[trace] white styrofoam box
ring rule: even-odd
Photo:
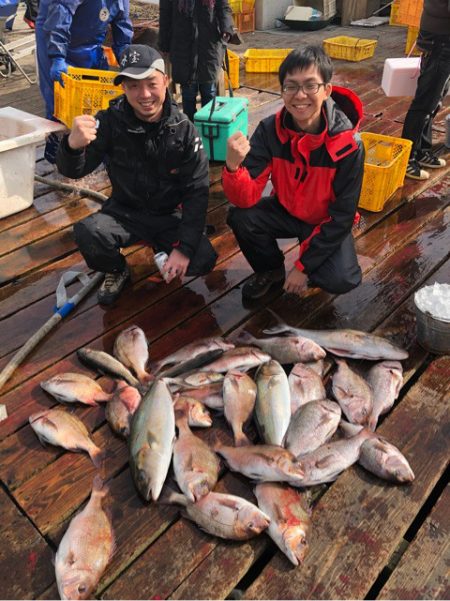
[[[287,9],[285,15],[285,20],[290,20],[303,21],[311,19],[312,15],[313,15],[313,11],[312,7],[300,7],[291,5]]]
[[[400,96],[414,96],[417,85],[417,81],[420,70],[420,57],[406,57],[404,58],[389,58],[385,60],[383,71],[381,86],[387,97]]]
[[[13,214],[31,206],[33,201],[35,162],[35,149],[37,144],[45,140],[45,135],[50,132],[63,131],[66,126],[11,107],[0,108],[0,218]]]
[[[265,30],[275,28],[275,21],[278,19],[283,19],[287,7],[292,4],[292,0],[256,0],[255,5],[255,26],[257,30]]]
[[[420,57],[404,57],[402,58],[389,58],[385,60],[382,78],[381,86],[387,97],[404,96],[414,96],[417,86],[417,82],[420,72]],[[450,95],[449,89],[448,95]]]

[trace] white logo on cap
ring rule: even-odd
[[[104,7],[100,10],[99,15],[99,17],[100,21],[105,22],[109,19],[110,14],[109,10],[105,7]]]
[[[131,65],[132,64],[138,63],[141,56],[138,51],[134,51],[130,53],[128,59]]]

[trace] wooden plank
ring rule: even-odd
[[[445,489],[412,542],[409,546],[378,596],[377,599],[448,599],[450,595],[450,580],[449,576],[450,554],[450,484]]]
[[[171,596],[175,598],[197,598],[202,599],[215,598],[224,599],[239,582],[243,571],[247,571],[263,551],[269,548],[274,549],[274,544],[266,537],[260,537],[254,542],[259,544],[250,548],[246,546],[230,549],[227,544],[219,541],[215,549],[188,577]],[[409,352],[409,359],[403,362],[404,370],[404,385],[415,376],[415,372],[422,364],[428,354],[416,343],[415,327],[407,327],[403,344]],[[401,322],[414,324],[414,311],[412,298],[409,298],[397,311],[389,315],[388,319],[374,332],[382,336],[386,331],[391,332],[393,324],[397,325]],[[433,280],[441,283],[448,282],[450,275],[450,260],[445,266],[433,275]],[[227,576],[220,577],[221,569],[216,572],[217,566],[223,565],[215,558],[226,558],[226,566],[234,566],[235,573],[231,575],[232,569],[226,571]],[[213,582],[206,576],[212,572],[216,576]]]
[[[346,471],[321,499],[313,513],[313,533],[310,551],[301,569],[291,570],[286,559],[277,554],[245,593],[245,599],[319,599],[364,598],[446,467],[450,446],[450,441],[446,432],[446,415],[448,415],[450,396],[446,387],[450,373],[450,356],[434,360],[423,375],[402,401],[385,420],[379,430],[381,434],[394,443],[407,457],[416,475],[415,481],[409,486],[395,486],[383,482],[358,467]]]
[[[53,550],[33,526],[27,517],[22,514],[14,503],[8,496],[4,490],[0,488],[0,501],[1,513],[0,534],[2,542],[0,546],[0,570],[2,575],[0,585],[0,598],[5,599],[31,599],[46,589],[54,578],[54,568],[52,562]]]

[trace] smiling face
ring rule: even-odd
[[[283,100],[287,111],[291,114],[297,127],[305,132],[317,133],[320,122],[321,109],[324,101],[330,96],[332,89],[331,83],[325,83],[324,85],[320,85],[317,93],[307,93],[299,90],[295,93],[282,93]],[[287,73],[282,86],[297,85],[304,86],[308,84],[324,84],[323,80],[318,69],[314,64],[307,68]]]
[[[168,83],[168,76],[156,70],[152,75],[147,78],[139,80],[130,78],[125,78],[122,84],[122,87],[129,103],[132,107],[137,117],[143,121],[150,122],[158,121],[161,117]]]

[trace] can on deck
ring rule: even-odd
[[[168,257],[167,253],[163,252],[158,252],[158,253],[154,255],[154,261],[160,272],[165,281],[167,281],[168,274],[167,273],[162,271],[162,269],[167,261]]]

